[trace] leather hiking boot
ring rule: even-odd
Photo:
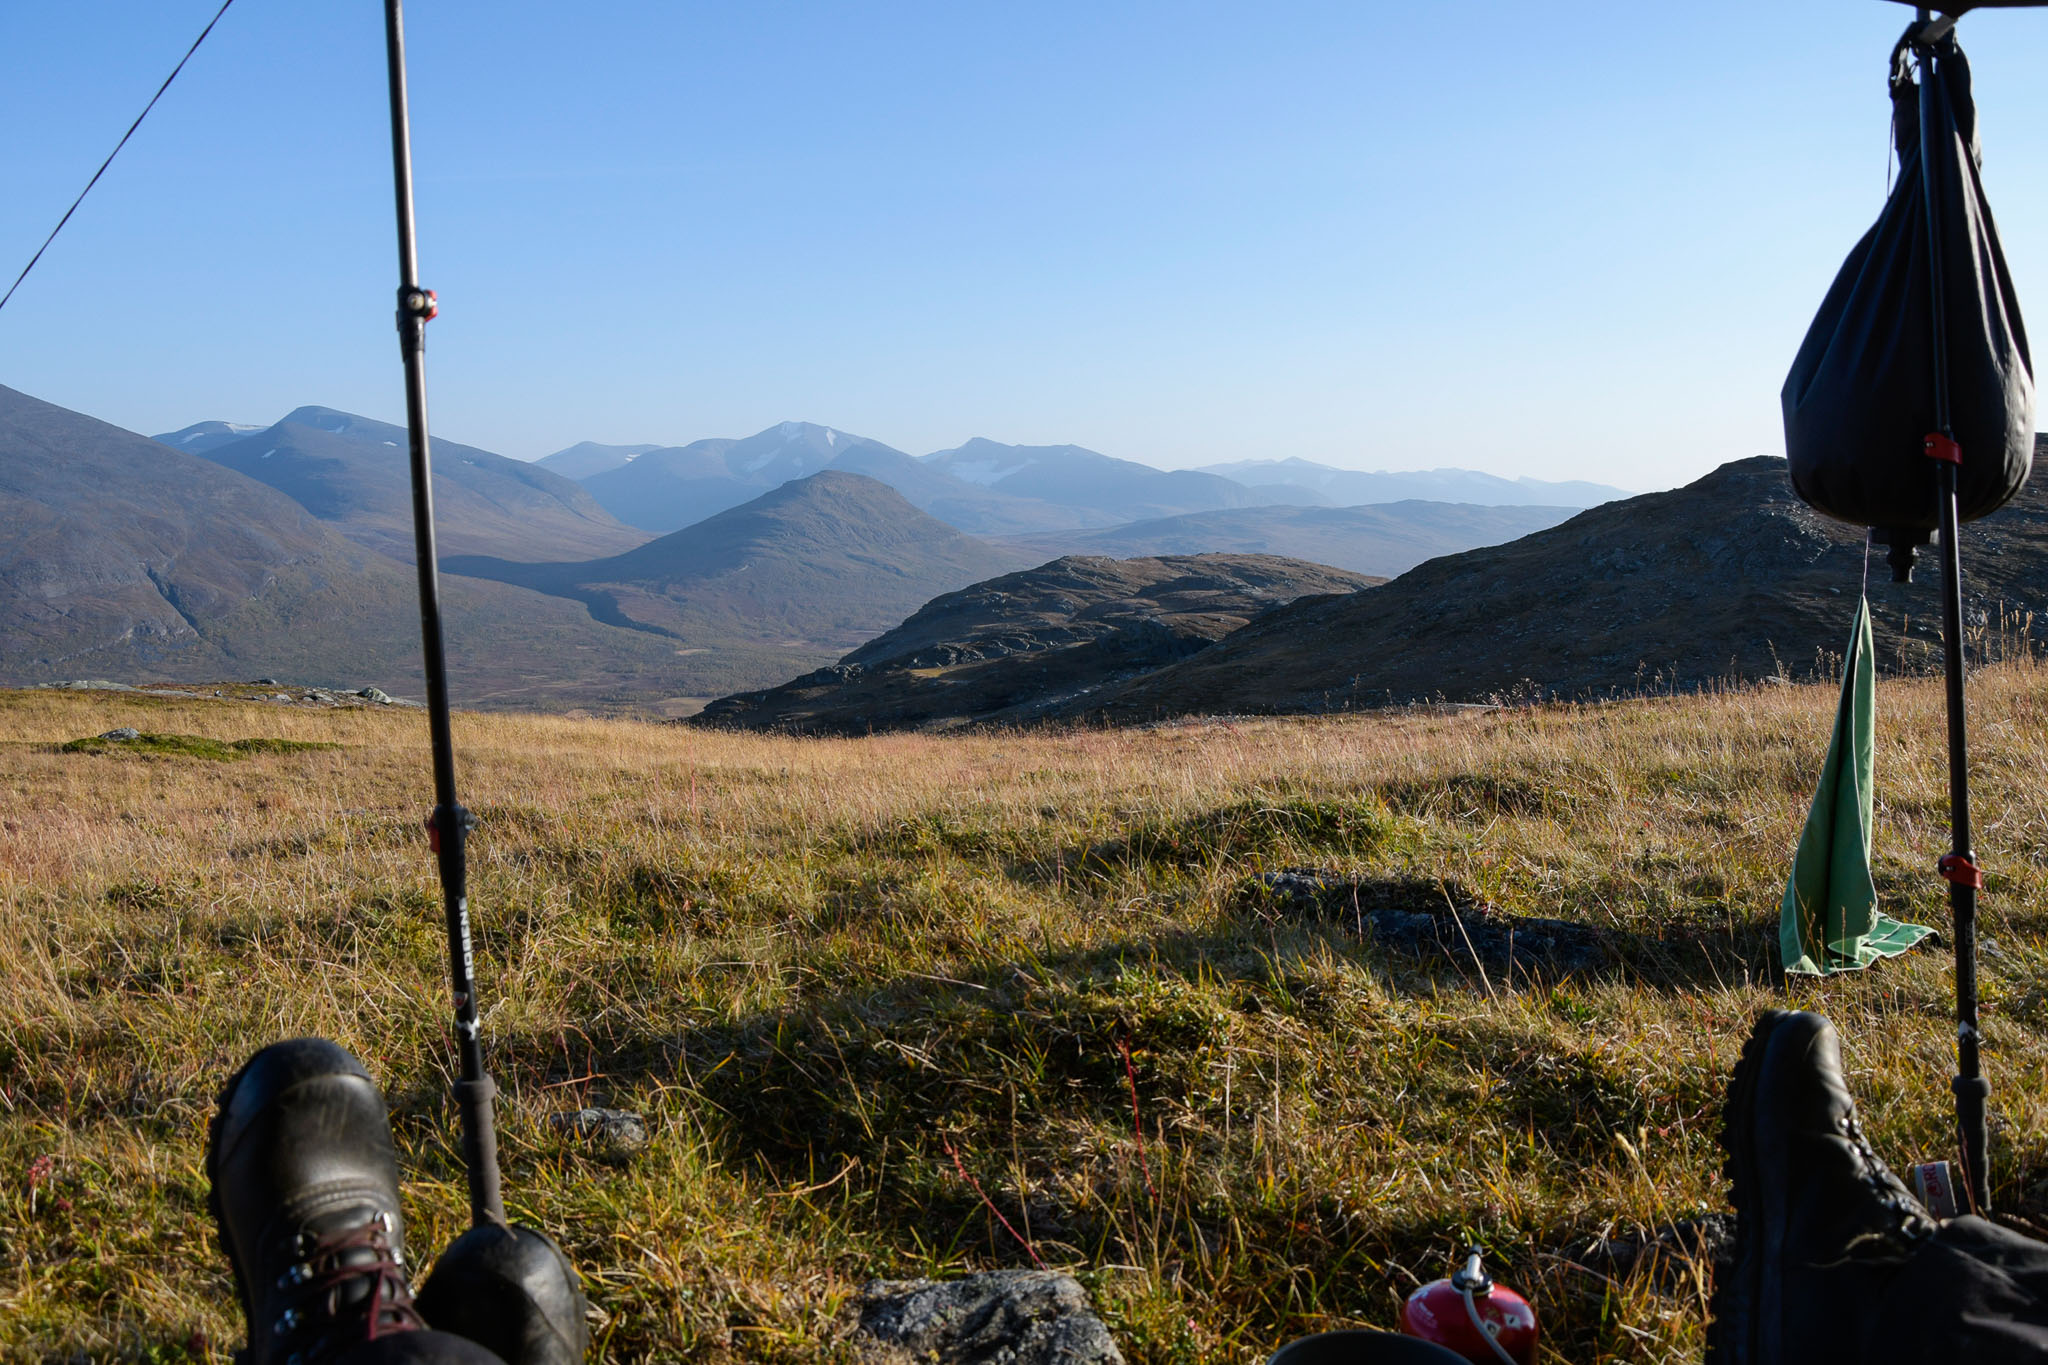
[[[395,1154],[381,1092],[360,1063],[338,1045],[307,1037],[278,1043],[259,1051],[224,1088],[210,1131],[207,1164],[210,1208],[234,1274],[250,1335],[244,1365],[317,1365],[342,1358],[487,1362],[491,1357],[468,1343],[424,1330],[407,1282]]]
[[[456,1333],[489,1349],[510,1365],[580,1365],[589,1346],[585,1299],[570,1261],[549,1237],[529,1227],[485,1225],[470,1228],[440,1255],[418,1295],[417,1306],[429,1324],[440,1331]]]
[[[1938,1226],[1865,1142],[1856,1123],[1854,1105],[1843,1080],[1837,1034],[1825,1017],[1772,1010],[1758,1019],[1730,1084],[1722,1137],[1736,1218],[1735,1262],[1717,1272],[1707,1355],[1710,1365],[1786,1365],[1864,1360],[1888,1286]]]

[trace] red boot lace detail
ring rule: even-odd
[[[276,1285],[286,1304],[273,1323],[278,1349],[290,1348],[286,1365],[317,1365],[347,1347],[389,1335],[426,1329],[426,1324],[415,1309],[401,1254],[390,1245],[391,1216],[381,1213],[369,1221],[322,1234],[300,1233],[297,1249],[301,1259],[282,1274]]]

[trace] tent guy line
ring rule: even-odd
[[[223,0],[222,5],[191,45],[89,180],[16,278],[0,301],[2,310],[97,183],[227,11],[234,0]]]

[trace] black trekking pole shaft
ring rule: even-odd
[[[1953,1085],[1967,1192],[1974,1212],[1989,1213],[1987,1110],[1989,1087],[1981,1074],[1977,972],[1975,857],[1972,848],[1968,785],[1964,650],[1957,495],[1958,465],[1951,459],[1936,460],[1943,587],[1943,630],[1952,839],[1950,859],[1944,861],[1953,920],[1956,988],[1957,1072]],[[1946,136],[1937,139],[1932,47],[1924,44],[1917,47],[1920,81],[1918,92],[1922,185],[1926,205],[1933,340],[1933,387],[1935,427],[1941,436],[1953,442],[1947,368],[1942,230],[1936,157],[1951,153]]]
[[[472,821],[457,799],[435,537],[423,353],[425,327],[434,310],[433,296],[420,287],[418,277],[404,55],[402,0],[386,0],[385,8],[400,279],[397,318],[405,376],[416,560],[436,804],[428,821],[444,896],[460,1076],[453,1091],[459,1111],[473,1225],[505,1224],[493,1120],[494,1085],[484,1069],[475,996],[466,886],[466,837]]]

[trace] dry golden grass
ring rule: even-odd
[[[1028,1262],[961,1173],[968,1172],[1045,1261],[1079,1273],[1133,1361],[1258,1360],[1291,1334],[1349,1323],[1390,1324],[1401,1296],[1475,1237],[1541,1306],[1553,1361],[1693,1359],[1703,1338],[1704,1268],[1607,1274],[1575,1257],[1589,1240],[1717,1210],[1717,1097],[1754,1013],[1789,1001],[1838,1019],[1874,1139],[1895,1159],[1946,1154],[1950,1033],[1946,952],[1927,949],[1858,977],[1786,985],[1775,977],[1775,907],[1831,722],[1832,689],[1791,687],[1606,706],[1219,722],[1119,732],[799,742],[631,723],[502,716],[457,718],[464,800],[479,812],[472,894],[511,1205],[564,1242],[587,1277],[605,1359],[816,1359],[844,1352],[842,1308],[863,1279]],[[451,1235],[464,1205],[444,1094],[449,1063],[438,892],[419,826],[430,798],[420,714],[16,692],[0,696],[0,1351],[13,1358],[224,1359],[241,1330],[204,1207],[202,1136],[216,1086],[251,1049],[280,1036],[318,1032],[355,1049],[386,1082],[405,1159],[417,1259]],[[1980,853],[1990,870],[1985,981],[1998,1200],[2021,1211],[2040,1201],[2048,1136],[2048,947],[2039,913],[2048,865],[2046,675],[2017,663],[1985,672],[1973,687]],[[1483,980],[1464,963],[1394,956],[1333,925],[1279,918],[1248,887],[1257,873],[1290,866],[1453,881],[1507,910],[1586,921],[1616,935],[1617,965],[1563,980]],[[1903,681],[1881,689],[1879,881],[1895,914],[1941,923],[1945,803],[1939,687]],[[57,750],[114,725],[228,741],[266,736],[342,747],[234,760]],[[550,1113],[601,1102],[646,1113],[656,1139],[631,1165],[604,1165],[549,1129]]]

